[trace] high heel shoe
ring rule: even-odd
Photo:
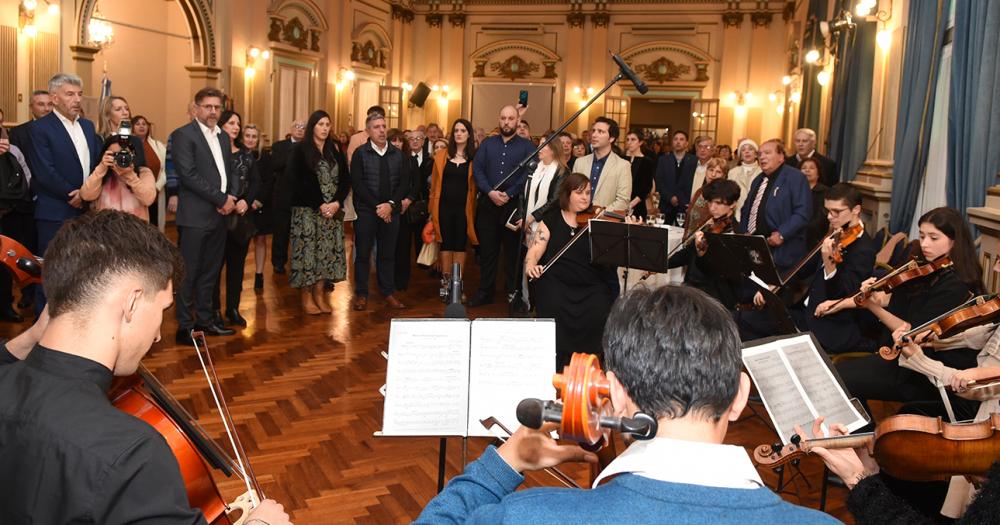
[[[302,308],[305,313],[309,315],[317,315],[323,312],[315,303],[312,290],[306,288],[302,288],[300,293],[302,302]]]
[[[321,281],[313,285],[313,298],[317,306],[322,313],[332,313],[332,308],[327,299],[327,294],[325,290],[325,284]]]

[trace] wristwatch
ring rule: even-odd
[[[388,202],[393,210],[397,209],[398,208],[398,204],[394,201],[393,200],[389,200]]]

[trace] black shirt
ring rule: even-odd
[[[108,524],[131,523],[182,524],[206,523],[201,513],[190,508],[177,461],[163,437],[148,424],[113,407],[106,396],[114,375],[106,367],[89,359],[36,346],[24,361],[0,367],[0,523],[91,523]]]
[[[442,183],[440,200],[442,207],[449,207],[463,211],[468,197],[469,181],[469,163],[456,164],[450,160],[447,160],[442,175]]]

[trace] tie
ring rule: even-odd
[[[769,181],[768,177],[764,176],[753,201],[747,225],[747,234],[753,234],[757,228],[757,219],[759,208],[766,190]]]

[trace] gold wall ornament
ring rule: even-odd
[[[352,50],[351,59],[352,61],[366,64],[374,68],[385,68],[384,54],[381,50],[377,49],[374,43],[370,40],[363,43],[357,42],[352,42]]]
[[[539,64],[532,62],[527,62],[517,55],[513,55],[503,62],[494,62],[490,63],[490,70],[499,74],[500,76],[514,80],[525,78],[531,74],[537,72],[540,68]]]
[[[654,82],[662,83],[676,80],[691,73],[691,67],[683,64],[678,64],[663,56],[648,64],[641,64],[636,67],[636,72],[641,75],[647,80]]]
[[[271,17],[270,22],[268,36],[269,41],[286,43],[301,50],[308,49],[312,51],[320,51],[319,45],[321,32],[317,29],[307,28],[298,17],[294,17],[288,20],[283,20],[277,17]]]

